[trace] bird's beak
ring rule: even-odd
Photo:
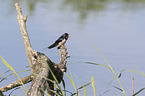
[[[66,37],[68,40],[69,36],[69,35],[67,35]]]

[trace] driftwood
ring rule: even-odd
[[[66,49],[65,45],[62,45],[59,52],[61,54],[60,63],[58,64],[56,64],[49,59],[45,54],[38,52],[32,49],[29,37],[27,32],[26,25],[27,17],[25,14],[24,18],[20,7],[17,2],[15,5],[18,13],[17,18],[17,19],[19,23],[22,36],[24,40],[24,43],[28,60],[29,61],[32,73],[30,75],[20,79],[24,84],[31,82],[31,85],[29,91],[27,92],[27,96],[44,96],[44,92],[47,88],[48,93],[52,96],[54,96],[54,85],[55,79],[57,79],[57,83],[60,83],[63,79],[63,73],[66,72],[66,65],[67,61],[66,60],[69,56],[68,52],[67,51],[67,47]],[[0,94],[2,94],[2,92],[5,92],[9,90],[17,87],[22,85],[22,82],[21,84],[20,80],[18,80],[1,88],[0,89]]]

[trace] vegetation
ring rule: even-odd
[[[98,12],[103,10],[103,11],[107,10],[108,6],[109,3],[115,1],[113,0],[92,0],[92,2],[89,1],[91,0],[85,0],[85,2],[81,0],[78,1],[74,0],[69,0],[71,1],[65,0],[61,0],[63,1],[62,6],[60,6],[62,10],[66,7],[71,7],[70,9],[74,11],[79,13],[80,14],[80,18],[84,19],[88,17],[90,11],[91,12]],[[54,74],[53,76],[55,80],[56,84],[55,85],[55,89],[57,89],[53,92],[59,96],[66,96],[66,94],[70,94],[72,96],[77,95],[75,96],[79,96],[81,95],[80,93],[83,89],[84,95],[85,96],[87,96],[87,86],[92,86],[92,88],[94,96],[96,96],[96,92],[95,83],[94,77],[90,78],[92,80],[86,84],[81,84],[83,85],[78,87],[77,85],[76,85],[72,75],[71,76],[66,73],[64,74],[69,78],[70,82],[72,85],[75,91],[75,92],[70,91],[66,89],[65,81],[62,81],[63,85],[64,86],[61,86],[59,85],[57,80]],[[9,70],[5,72],[0,74],[0,83],[1,83],[8,77],[12,75],[13,75],[16,80],[20,80],[22,84],[22,87],[20,87],[24,94],[25,96],[27,92],[27,89],[21,80],[18,74],[19,73],[26,72],[30,72],[30,70],[25,70],[20,72],[16,72],[12,66],[6,62],[4,58],[1,56],[0,55],[1,60],[8,69]],[[120,78],[122,75],[123,69],[118,75],[113,68],[108,62],[105,58],[95,46],[96,49],[102,57],[106,62],[108,65],[93,63],[94,62],[82,62],[84,63],[89,64],[104,67],[110,70],[114,74],[114,78],[113,78],[111,82],[115,79],[117,79],[118,83],[121,86],[119,87],[118,87],[114,85],[110,85],[113,87],[119,91],[120,91],[126,96],[126,94],[127,90],[124,90],[122,83],[120,82]],[[26,5],[29,10],[29,12],[33,14],[33,12],[35,9],[36,4],[39,2],[45,2],[43,3],[49,2],[46,0],[26,0]],[[134,5],[135,3],[140,4],[145,4],[145,0],[122,0],[117,2],[120,2],[125,6],[128,8],[128,4],[130,4]],[[127,71],[139,74],[144,77],[145,77],[145,74],[142,72],[136,67],[135,68],[139,71],[131,70],[127,70]],[[131,96],[135,96],[142,92],[145,88],[141,88],[140,90],[134,93],[134,90],[132,90],[133,95]],[[104,92],[98,96],[101,96],[105,94],[111,90],[104,90]],[[13,91],[15,91],[20,88],[19,87],[11,91],[9,95],[11,95]],[[10,71],[12,72],[8,74],[10,75],[5,76],[6,73],[10,72]],[[49,96],[49,94],[43,90],[41,91],[43,91]],[[16,2],[18,0],[13,0],[13,2]],[[48,3],[52,3],[54,1],[50,0],[52,1]],[[79,62],[79,63],[83,63],[81,62]],[[134,88],[135,87],[131,88],[134,89]],[[23,1],[18,1],[21,2]],[[142,7],[144,7],[143,5]],[[53,71],[52,73],[53,75]],[[46,77],[45,79],[47,79]]]
[[[111,3],[116,5],[119,4],[119,6],[118,7],[123,10],[126,10],[125,13],[127,10],[132,11],[138,10],[139,11],[144,8],[145,8],[144,3],[145,5],[145,0],[90,0],[92,1],[88,0],[61,0],[61,4],[60,2],[57,6],[57,8],[63,11],[64,10],[69,10],[70,12],[70,14],[77,12],[78,13],[80,18],[79,19],[83,20],[87,19],[88,16],[89,18],[90,13],[94,13],[92,14],[96,15],[100,12],[104,12],[104,11],[108,10],[111,4]],[[57,2],[56,0],[27,0],[23,1],[19,0],[12,0],[10,4],[11,8],[10,6],[10,11],[12,11],[12,8],[15,13],[15,7],[14,9],[13,4],[15,4],[17,2],[21,4],[26,4],[23,6],[27,7],[24,9],[27,9],[29,13],[29,15],[33,15],[36,9],[36,6],[40,4],[42,4],[46,9],[52,7],[54,3],[58,3]]]
[[[71,92],[71,91],[65,89],[65,85],[66,86],[64,81],[62,81],[63,85],[62,88],[59,84],[54,75],[52,76],[54,77],[56,82],[55,85],[55,89],[57,89],[53,92],[56,94],[58,95],[56,96],[66,96],[66,94],[70,94],[70,96],[81,96],[80,92],[83,88],[84,90],[84,96],[87,96],[87,91],[86,87],[91,85],[90,84],[93,86],[92,87],[92,88],[94,96],[96,96],[95,87],[95,81],[93,76],[92,75],[91,82],[88,83],[81,86],[82,87],[77,88],[74,82],[73,77],[70,77],[73,75],[69,76],[66,72],[65,74],[69,79],[71,83],[75,90],[75,92]],[[105,58],[95,46],[96,49],[102,57],[103,59],[104,57],[104,59],[108,65],[108,66],[101,64],[94,63],[90,62],[83,62],[89,64],[102,66],[107,68],[111,70],[114,75],[114,76],[117,80],[120,86],[120,88],[113,85],[111,85],[111,86],[120,91],[123,92],[124,96],[126,96],[125,90],[123,88],[122,84],[120,82],[119,78],[120,78],[123,71],[123,69],[120,74],[116,74],[114,70],[111,66],[107,61]],[[13,75],[17,81],[18,79],[21,80],[18,75],[18,73],[19,73],[21,72],[16,72],[13,67],[8,64],[1,55],[0,58],[1,56],[1,61],[6,65],[9,70],[0,75],[0,79],[1,77],[0,83],[2,83],[2,81],[6,80],[4,79],[11,75]],[[135,93],[134,92],[134,87],[132,91],[133,95],[131,96],[135,96],[137,95],[145,89],[145,88],[141,88],[140,90]],[[138,69],[139,72],[133,70],[129,70],[127,71],[137,73],[145,77],[145,74]],[[23,83],[24,82],[21,82],[23,86],[22,88],[21,86],[21,89],[26,96],[27,91]],[[9,75],[3,78],[1,78],[5,74],[10,71],[11,69],[12,74]],[[103,93],[98,96],[101,96],[105,94],[111,90],[107,90],[105,91],[104,89],[104,93]],[[19,89],[19,87],[15,89],[10,92],[9,96],[13,93],[12,92],[18,89]],[[26,71],[21,71],[24,72],[29,72],[29,70],[24,70]],[[51,96],[46,92],[45,92],[47,96]],[[112,82],[114,79],[113,77]]]

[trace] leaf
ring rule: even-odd
[[[7,70],[7,71],[0,75],[0,77],[1,77],[8,72],[12,70]]]
[[[7,63],[2,56],[0,56],[2,60],[1,60],[12,72],[17,81],[17,78],[19,79],[22,85],[23,85],[24,89],[21,87],[21,89],[25,95],[26,96],[26,94],[27,92],[25,87],[22,81],[14,69],[14,68]],[[16,78],[16,77],[18,77]],[[25,91],[24,90],[25,89]],[[26,93],[25,92],[26,92]]]
[[[62,81],[62,82],[64,90],[65,90],[65,82],[63,78]],[[65,94],[66,96],[66,91]]]
[[[87,86],[91,84],[91,83],[92,82],[88,83],[82,86],[77,89],[78,90],[82,89],[82,88]]]
[[[80,91],[79,90],[83,88],[84,88],[84,95],[87,96],[86,94],[86,90],[85,87],[91,84],[91,83],[92,82],[88,83],[82,86],[77,89],[77,92],[74,93],[68,92],[72,94],[71,96],[73,96],[79,93]]]
[[[10,92],[11,93],[7,96],[11,96],[12,92],[13,92],[21,87],[18,87],[16,88]]]
[[[131,72],[138,73],[138,74],[140,73],[134,70],[127,70]]]
[[[112,85],[113,87],[123,92],[124,91],[120,88]]]
[[[135,96],[145,89],[145,87],[139,90],[139,91],[132,95],[133,96]]]
[[[121,72],[118,77],[119,79],[121,77],[122,73],[123,72]]]
[[[123,71],[126,71],[124,70],[126,69],[122,70],[121,71],[118,77],[119,79],[122,75]]]
[[[114,75],[116,78],[120,86],[122,91],[123,91],[124,95],[126,96],[126,94],[124,90],[122,85],[121,84],[121,83],[114,70],[106,59],[97,48],[95,45],[94,46],[98,52],[106,62]]]
[[[71,78],[66,72],[65,74],[70,80],[74,88],[76,89],[74,82]]]
[[[55,75],[49,66],[48,67],[48,68],[51,73],[51,74],[53,77],[56,83],[56,84],[58,87],[62,95],[63,96],[65,96],[65,94],[64,94],[62,89]]]
[[[0,81],[0,83],[4,80],[7,78],[2,78]]]
[[[94,78],[93,75],[91,79],[92,85],[94,96],[96,96],[95,93],[95,87],[94,82]]]
[[[95,65],[97,65],[105,67],[110,69],[111,68],[103,64],[99,64],[91,62],[82,62],[85,63]]]
[[[87,96],[87,92],[85,87],[91,84],[91,83],[92,82],[88,83],[79,88],[79,89],[83,88],[84,90],[84,96]]]
[[[142,72],[138,72],[134,70],[128,70],[129,72],[133,72],[141,75],[145,77],[145,74]]]
[[[85,86],[83,86],[84,92],[84,96],[87,96],[87,92]]]
[[[101,96],[110,91],[110,89],[106,91],[99,95],[100,96]]]

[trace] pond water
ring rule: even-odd
[[[0,0],[0,28],[1,32],[0,39],[0,55],[18,72],[23,70],[27,70],[26,66],[29,66],[22,38],[16,16],[18,16],[14,6],[15,2],[19,2],[19,3],[22,8],[23,14],[28,15],[27,26],[28,31],[31,42],[33,49],[41,52],[47,55],[50,59],[56,63],[59,63],[60,56],[57,49],[55,47],[54,49],[41,51],[44,48],[48,46],[54,42],[57,38],[65,32],[67,32],[71,35],[66,44],[69,53],[71,57],[68,58],[67,67],[67,72],[70,76],[72,74],[74,80],[77,87],[79,87],[90,82],[92,76],[94,76],[96,93],[97,96],[108,90],[103,96],[117,96],[115,95],[123,96],[123,93],[112,86],[120,87],[116,79],[109,85],[108,84],[114,77],[113,73],[108,69],[106,67],[93,65],[79,62],[90,62],[107,65],[105,61],[97,51],[96,49],[97,47],[102,54],[114,69],[117,75],[123,70],[122,75],[119,79],[127,95],[127,96],[131,96],[132,86],[132,77],[134,77],[134,88],[136,92],[145,87],[145,83],[143,82],[145,79],[142,75],[127,71],[132,70],[145,73],[145,58],[145,31],[145,1],[143,0],[90,0],[58,0],[60,1],[52,0],[32,0],[20,1],[16,0],[8,1]],[[66,84],[66,89],[75,92],[75,90],[67,76],[63,76]],[[7,77],[7,79],[0,83],[0,87],[4,86],[16,80],[13,76]],[[1,74],[8,70],[5,65],[1,61],[0,66],[1,64],[0,70]],[[88,96],[93,96],[93,90],[91,86],[86,87],[87,93]],[[22,96],[23,94],[20,89],[13,92],[13,95],[17,95]],[[24,72],[19,74],[21,78],[22,77],[26,76],[30,73]],[[144,89],[138,96],[143,96],[145,93]],[[83,96],[83,90],[79,93]],[[11,91],[4,93],[5,94],[9,94]],[[26,88],[29,89],[29,83]],[[6,77],[10,72],[5,75]]]

